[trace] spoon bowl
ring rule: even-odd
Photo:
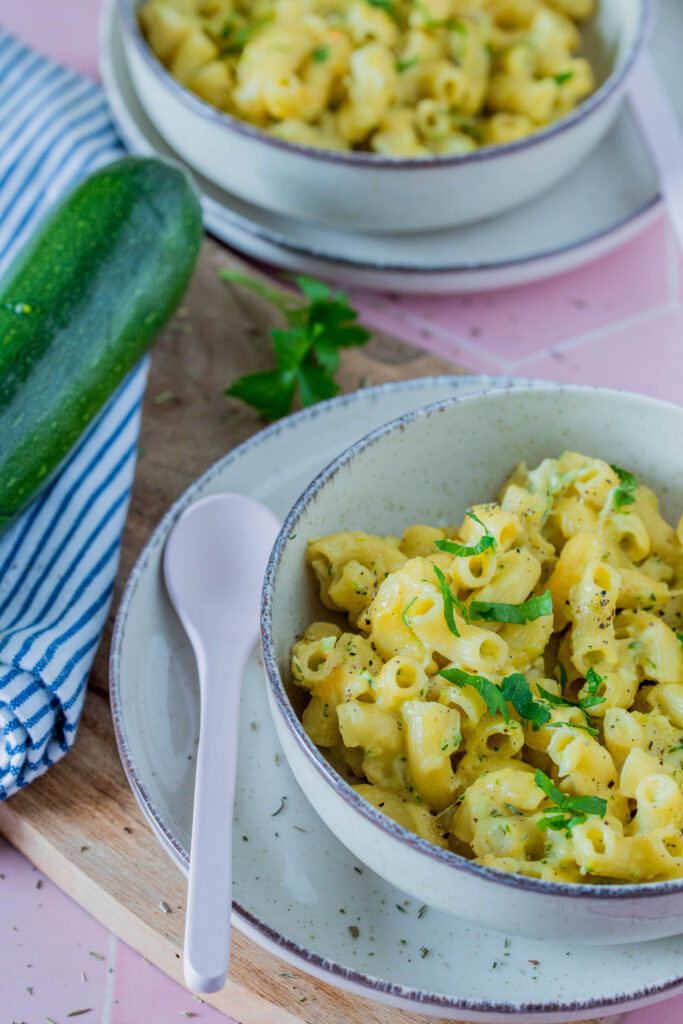
[[[166,542],[163,561],[164,579],[171,600],[190,641],[197,661],[201,702],[200,730],[195,787],[184,953],[184,974],[186,985],[195,992],[212,992],[224,987],[229,962],[230,938],[232,826],[241,681],[246,661],[258,635],[261,586],[267,561],[281,524],[273,513],[256,500],[238,494],[222,494],[203,499],[189,508],[176,522]]]

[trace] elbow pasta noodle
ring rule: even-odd
[[[475,505],[457,526],[420,523],[406,527],[401,537],[371,535],[355,530],[309,540],[307,555],[324,610],[335,622],[315,621],[292,647],[292,679],[309,697],[301,719],[307,733],[366,800],[418,836],[487,866],[553,881],[641,882],[683,877],[683,626],[677,588],[683,562],[683,528],[672,529],[661,517],[655,495],[630,474],[600,459],[568,452],[531,470],[521,462],[500,492],[500,502]],[[495,0],[511,25],[524,14],[513,0]],[[429,0],[420,17],[442,17],[450,0]],[[553,11],[583,9],[581,0],[556,0]],[[354,31],[364,38],[360,10]],[[511,54],[510,69],[523,58]]]
[[[593,15],[597,0],[144,0],[137,14],[149,46],[174,77],[204,101],[285,141],[330,150],[359,150],[387,156],[420,158],[469,152],[478,147],[515,142],[568,114],[596,88],[592,65],[577,53],[582,43],[578,24]]]

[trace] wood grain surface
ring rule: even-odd
[[[127,575],[158,520],[187,486],[214,462],[264,425],[255,412],[224,396],[223,389],[242,374],[272,366],[267,329],[278,321],[269,306],[240,287],[228,287],[217,278],[222,266],[246,269],[236,257],[207,239],[193,283],[178,313],[155,345],[144,409],[137,473],[122,548],[118,578],[110,617],[92,669],[84,711],[73,750],[44,777],[0,806],[0,832],[64,890],[117,935],[176,980],[182,981],[181,957],[185,896],[185,881],[149,829],[127,783],[115,745],[108,700],[108,659],[112,622]],[[292,970],[234,930],[228,987],[205,1000],[243,1024],[426,1024],[435,1018],[393,1009],[340,991],[300,973],[291,979]],[[376,333],[366,349],[345,352],[339,378],[344,391],[390,380],[453,372],[457,369],[391,338]],[[161,911],[162,900],[171,913]]]

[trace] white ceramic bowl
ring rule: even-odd
[[[289,670],[292,643],[312,621],[325,617],[304,559],[307,538],[347,529],[360,529],[381,535],[398,533],[411,522],[457,521],[471,504],[494,497],[516,463],[523,458],[531,465],[565,450],[581,451],[629,468],[660,495],[663,514],[674,522],[683,508],[683,409],[661,401],[606,389],[551,385],[486,391],[428,406],[385,425],[344,452],[317,477],[298,500],[284,524],[269,562],[263,594],[262,638],[272,714],[284,752],[301,787],[330,830],[371,869],[418,900],[479,924],[541,938],[561,938],[569,942],[614,943],[665,937],[683,932],[683,880],[652,884],[607,886],[552,883],[488,869],[426,842],[390,820],[356,794],[305,734],[298,717],[306,698],[292,682]]]
[[[512,208],[540,194],[576,168],[603,137],[617,116],[627,79],[645,39],[651,0],[600,0],[599,12],[587,30],[587,48],[601,83],[597,91],[567,117],[527,139],[503,146],[483,148],[467,155],[414,160],[361,153],[336,153],[283,142],[205,103],[178,83],[152,53],[141,33],[134,13],[139,0],[119,0],[126,56],[137,94],[151,121],[168,142],[191,166],[225,190],[267,209],[322,224],[369,232],[391,232],[434,229],[479,220]]]

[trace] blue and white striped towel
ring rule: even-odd
[[[109,608],[118,561],[120,542],[134,473],[141,401],[146,383],[147,359],[130,375],[80,441],[59,475],[12,528],[0,537],[0,800],[41,775],[72,746],[83,704],[87,679]],[[0,29],[0,277],[51,206],[80,179],[123,154],[100,89],[92,82],[41,57]]]

